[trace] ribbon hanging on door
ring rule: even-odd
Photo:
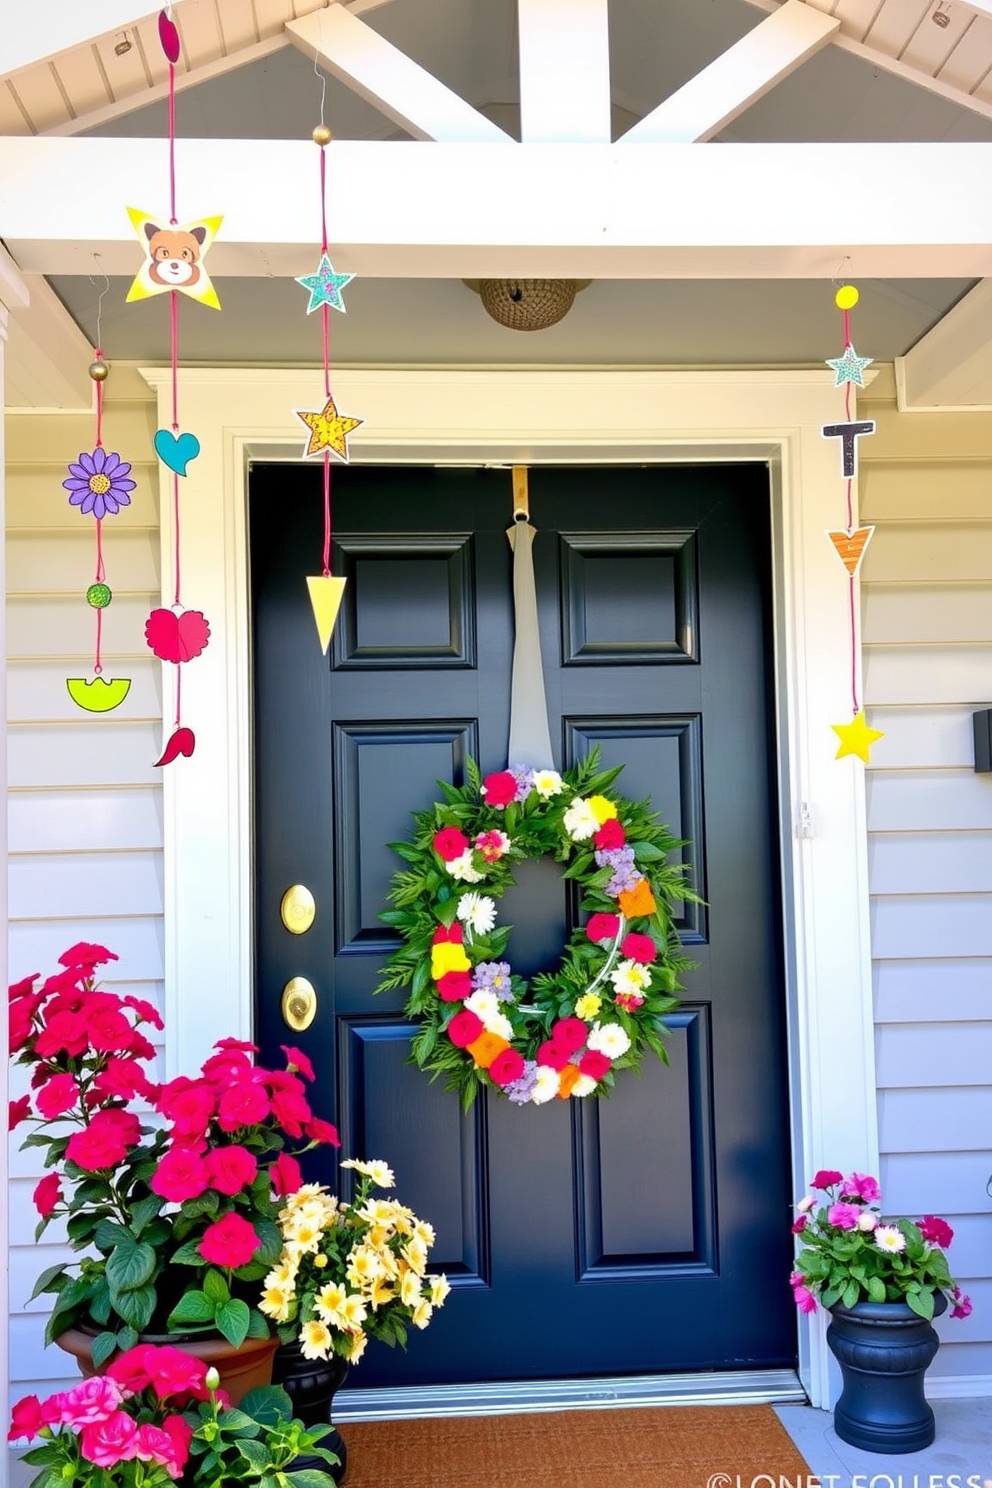
[[[513,553],[514,641],[511,683],[508,759],[511,769],[519,765],[540,769],[552,768],[554,761],[550,733],[540,640],[536,585],[533,562],[533,543],[538,531],[530,524],[526,468],[514,467],[514,524],[506,531]]]

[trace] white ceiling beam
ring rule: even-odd
[[[789,0],[624,134],[623,143],[688,143],[708,140],[823,47],[839,32],[840,21],[798,0]]]
[[[609,145],[491,145],[483,158],[473,145],[336,141],[328,151],[336,193],[330,219],[336,269],[376,277],[821,278],[828,287],[842,258],[850,278],[983,277],[992,274],[992,143],[645,145],[633,150]],[[108,275],[132,275],[141,256],[123,204],[154,210],[167,196],[167,154],[163,140],[10,137],[0,140],[0,234],[25,272],[87,275],[97,251]],[[225,220],[209,259],[212,275],[296,275],[312,271],[317,251],[312,192],[313,146],[309,141],[179,140],[176,151],[182,220],[219,212]],[[112,181],[115,206],[100,185]]]
[[[9,11],[0,30],[0,78],[104,35],[121,31],[156,13],[162,8],[161,4],[149,4],[147,0],[55,0],[32,0],[28,3],[8,0],[4,9]]]
[[[324,68],[418,140],[480,143],[507,142],[509,136],[342,5],[337,3],[286,24],[286,30],[293,43]]]
[[[607,143],[611,138],[611,123],[607,0],[518,0],[521,136],[525,143]]]
[[[961,300],[903,357],[897,359],[897,379],[900,407],[906,411],[935,411],[992,406],[992,279],[983,279]]]
[[[834,45],[876,68],[880,68],[957,106],[992,120],[992,103],[942,80],[875,47],[864,44],[849,36],[841,28],[832,39]],[[750,4],[767,12],[776,12],[780,7],[783,0],[747,0]],[[992,0],[972,0],[967,7],[977,12],[992,14]]]

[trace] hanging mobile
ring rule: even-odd
[[[354,276],[335,273],[329,257],[326,194],[326,149],[332,138],[331,131],[323,121],[324,95],[322,88],[321,121],[313,130],[312,137],[320,152],[320,187],[322,234],[320,262],[315,274],[302,276],[296,280],[311,293],[307,314],[319,308],[321,316],[325,404],[318,410],[293,410],[310,431],[304,458],[320,455],[323,461],[324,535],[321,574],[307,576],[308,591],[322,651],[327,652],[347,581],[331,574],[331,490],[330,465],[332,455],[344,464],[349,462],[348,437],[364,420],[339,413],[331,391],[329,347],[329,308],[346,312],[342,291]]]
[[[192,729],[182,724],[180,665],[198,657],[209,642],[210,626],[202,611],[186,609],[181,598],[181,535],[179,483],[201,451],[197,435],[181,430],[179,418],[178,374],[179,350],[178,325],[178,294],[219,310],[219,301],[204,261],[222,220],[218,215],[180,224],[176,211],[175,125],[176,64],[181,54],[181,38],[168,10],[161,11],[158,22],[160,43],[169,65],[168,119],[169,149],[170,212],[167,220],[132,207],[127,210],[146,256],[126,296],[129,302],[168,292],[170,299],[170,347],[172,402],[172,427],[157,430],[153,439],[156,453],[171,475],[174,541],[174,593],[172,606],[153,609],[145,625],[146,642],[156,656],[177,666],[174,726],[156,766],[165,766],[181,756],[192,756],[196,741]]]
[[[853,285],[841,285],[834,300],[843,315],[844,350],[841,357],[826,360],[835,373],[835,387],[845,386],[845,422],[823,427],[823,437],[841,439],[842,474],[846,481],[847,524],[845,529],[828,531],[827,536],[848,574],[852,707],[852,722],[830,725],[840,741],[836,759],[854,754],[866,764],[870,763],[870,746],[885,736],[883,731],[869,727],[859,699],[856,609],[856,577],[874,530],[873,526],[855,527],[853,513],[853,483],[857,470],[857,442],[860,437],[874,433],[875,425],[871,420],[854,421],[851,416],[851,386],[864,386],[864,369],[872,362],[871,358],[858,356],[851,341],[850,312],[858,302],[859,294]]]
[[[68,464],[68,477],[62,484],[69,493],[69,503],[83,515],[95,517],[96,555],[94,578],[86,592],[87,603],[95,610],[96,630],[93,676],[66,678],[66,686],[72,700],[86,712],[103,713],[112,711],[124,701],[131,687],[129,678],[108,679],[103,676],[102,653],[103,610],[112,602],[112,592],[107,582],[102,539],[102,523],[105,517],[117,515],[121,507],[130,505],[130,493],[137,485],[130,475],[132,466],[116,452],[105,450],[103,442],[103,407],[104,385],[110,370],[101,350],[101,313],[106,287],[100,294],[97,312],[97,345],[88,372],[95,385],[95,433],[93,451],[79,453],[78,461]]]

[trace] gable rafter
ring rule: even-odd
[[[789,0],[629,130],[623,137],[623,143],[676,143],[708,140],[831,40],[839,32],[840,21],[798,0]]]
[[[483,143],[507,142],[510,136],[341,4],[334,4],[285,24],[289,39],[322,67],[418,140]]]

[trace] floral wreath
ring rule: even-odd
[[[468,783],[460,788],[439,781],[445,800],[414,814],[414,841],[390,844],[408,866],[394,875],[390,908],[380,917],[398,930],[404,943],[392,956],[376,992],[410,986],[404,1012],[421,1024],[412,1041],[411,1061],[459,1092],[467,1109],[480,1087],[496,1089],[518,1105],[609,1093],[618,1070],[638,1068],[646,1048],[668,1063],[663,1015],[678,1006],[679,975],[693,964],[684,957],[674,922],[674,905],[697,899],[686,881],[687,865],[668,862],[669,852],[683,845],[656,821],[649,802],[636,803],[606,793],[623,767],[600,771],[596,750],[579,766],[563,773],[517,766],[482,778],[473,760],[467,762]],[[525,980],[503,958],[512,927],[497,927],[497,902],[513,881],[513,863],[548,856],[565,865],[563,877],[576,881],[589,922],[572,930],[557,970]]]

